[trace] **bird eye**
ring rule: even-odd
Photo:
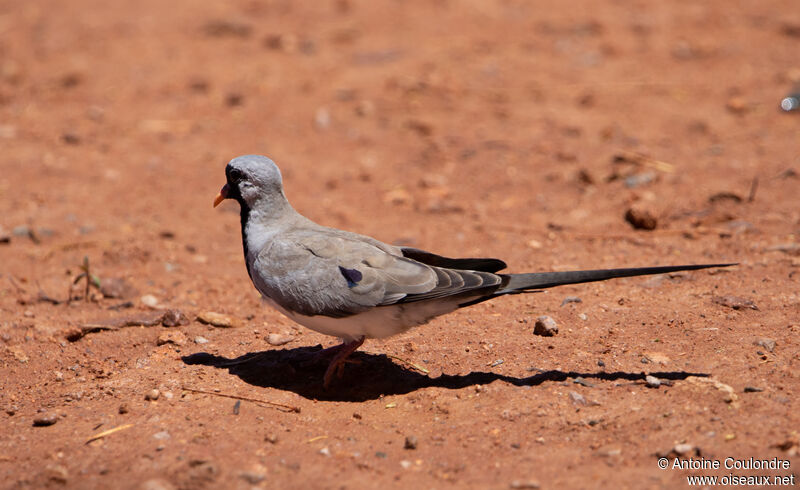
[[[243,180],[244,176],[243,172],[240,170],[235,168],[231,168],[228,174],[229,179],[234,182],[238,182],[242,180]]]

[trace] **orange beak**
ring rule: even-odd
[[[227,184],[225,184],[219,192],[215,198],[213,202],[213,207],[215,208],[224,200],[229,197],[228,196],[229,188]]]

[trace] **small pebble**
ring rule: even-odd
[[[407,469],[411,468],[412,464],[410,461],[406,460],[402,460],[401,459],[400,464],[402,468],[407,470]]]
[[[584,321],[588,320],[588,316],[584,313],[581,313],[577,316],[583,321]]]
[[[405,438],[404,448],[409,450],[413,450],[417,449],[418,445],[418,441],[416,437],[412,435],[410,435]]]
[[[576,377],[573,381],[573,383],[579,384],[586,387],[590,387],[590,388],[595,386],[594,384],[589,382],[582,377]]]
[[[145,396],[145,400],[152,401],[153,401],[157,400],[160,396],[160,391],[157,389],[152,389],[152,390],[148,392]]]
[[[579,393],[572,391],[570,392],[569,393],[569,397],[572,402],[577,405],[586,405],[587,403],[586,399]]]
[[[194,342],[197,344],[205,344],[209,342],[209,340],[201,336],[198,336],[194,338]]]
[[[63,373],[59,371],[57,371],[54,373],[55,381],[59,382],[63,381],[64,377]]]
[[[150,294],[146,294],[140,298],[141,303],[146,306],[150,308],[157,308],[158,306],[158,299],[154,296]]]
[[[562,301],[561,306],[564,306],[571,303],[581,303],[582,301],[583,300],[579,297],[573,296],[566,296]]]
[[[331,453],[328,447],[323,447],[323,448],[319,450],[319,453],[324,456],[331,456]]]
[[[58,420],[57,414],[43,414],[33,419],[33,427],[42,427],[54,425]]]
[[[177,330],[173,330],[171,331],[165,332],[159,335],[156,342],[158,346],[164,345],[170,343],[178,346],[182,346],[186,344],[187,338],[185,334]]]
[[[546,336],[547,337],[556,335],[558,332],[558,327],[555,321],[551,317],[547,316],[541,316],[537,318],[534,327],[534,335]]]
[[[241,472],[239,475],[240,478],[244,480],[248,483],[252,485],[257,485],[261,482],[266,479],[266,475],[262,473],[250,472]]]
[[[629,208],[625,214],[625,219],[634,229],[649,230],[654,230],[657,226],[657,219],[650,211],[643,209]]]
[[[679,444],[675,445],[673,449],[674,453],[680,456],[686,455],[687,454],[691,452],[695,449],[693,445],[692,444],[682,443],[684,444]]]
[[[272,434],[267,434],[264,439],[267,443],[268,442],[272,444],[276,444],[277,443],[279,439],[277,434],[271,433]]]
[[[523,489],[528,490],[540,489],[540,483],[536,481],[532,480],[523,481],[519,480],[515,480],[510,483],[510,489],[521,490]]]
[[[197,320],[202,323],[211,325],[216,327],[227,328],[232,328],[238,326],[238,322],[233,318],[227,315],[214,312],[202,312],[197,315]]]
[[[267,343],[274,346],[278,346],[286,344],[295,339],[289,335],[284,335],[276,333],[270,333],[267,338]]]
[[[125,403],[124,403],[119,406],[118,411],[119,414],[125,414],[129,413],[129,406]]]
[[[166,431],[161,431],[156,433],[152,436],[157,440],[166,440],[171,438],[170,434]]]
[[[725,296],[713,296],[711,299],[712,303],[731,308],[735,310],[751,309],[752,310],[759,310],[752,300],[730,295]]]
[[[651,388],[658,388],[661,384],[661,380],[651,375],[647,375],[645,378],[646,385]]]
[[[766,338],[759,338],[755,343],[755,345],[763,347],[769,351],[769,352],[773,352],[776,346],[776,341],[772,339]]]
[[[190,324],[189,318],[179,310],[171,309],[172,310],[167,310],[162,318],[162,325],[166,327],[172,327],[186,325]]]
[[[763,388],[751,386],[747,386],[742,390],[746,393],[750,393],[763,392],[764,390]]]

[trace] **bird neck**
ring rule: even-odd
[[[299,215],[286,200],[277,200],[269,203],[259,202],[258,205],[252,207],[245,202],[240,202],[240,214],[243,249],[248,273],[252,278],[250,267],[252,262],[268,242],[276,235],[296,222]]]

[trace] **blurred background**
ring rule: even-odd
[[[366,471],[390,486],[417,456],[402,448],[407,433],[420,438],[418,486],[473,479],[486,487],[527,472],[568,487],[616,486],[631,471],[674,487],[681,474],[659,472],[650,456],[679,442],[701,442],[715,454],[761,455],[798,448],[790,401],[797,355],[783,349],[797,330],[800,215],[800,113],[781,111],[780,103],[800,82],[800,11],[796,0],[613,1],[442,0],[208,1],[0,0],[0,339],[3,370],[0,393],[12,436],[0,443],[0,469],[18,481],[85,483],[84,474],[100,487],[124,474],[141,480],[168,465],[185,488],[197,488],[209,460],[242,485],[276,474],[292,485],[302,458],[304,481],[327,482],[328,474],[364,486]],[[373,349],[427,364],[431,376],[491,370],[523,378],[546,369],[593,374],[604,369],[635,374],[647,369],[642,349],[661,349],[653,359],[676,359],[664,369],[701,372],[768,390],[738,412],[714,391],[685,383],[668,392],[646,392],[688,407],[677,418],[613,380],[596,389],[539,378],[535,389],[496,382],[488,392],[465,377],[463,386],[417,390],[407,368],[399,367],[362,389],[372,390],[355,418],[353,404],[312,401],[316,381],[285,376],[255,387],[221,369],[180,363],[181,349],[214,352],[231,358],[266,349],[266,334],[277,331],[299,346],[331,345],[335,340],[302,330],[261,304],[245,273],[236,203],[211,207],[230,158],[247,153],[267,154],[282,168],[287,196],[300,212],[320,223],[447,255],[499,256],[517,271],[736,261],[743,266],[726,274],[679,275],[640,283],[619,282],[505,300],[449,316]],[[181,331],[133,328],[68,343],[62,331],[104,317],[149,313],[161,307],[180,308],[192,321],[202,309],[235,316],[248,326],[227,331],[192,322]],[[220,399],[183,397],[181,386],[221,387],[303,406],[303,415],[243,411],[240,419],[219,417]],[[138,426],[98,452],[82,438],[128,420]],[[561,338],[531,339],[529,318],[549,313],[564,325]],[[82,301],[84,256],[98,278],[118,287],[90,289],[89,301],[66,302],[68,291]],[[32,429],[30,419],[46,407],[70,416],[52,429]],[[565,394],[564,383],[602,401],[579,412]],[[396,413],[386,409],[382,394],[401,378],[412,387],[401,389]],[[349,465],[319,455],[329,444],[358,454]],[[142,395],[156,387],[177,397],[152,404]],[[739,303],[711,303],[711,293],[744,295]],[[252,429],[280,434],[284,445],[265,440]],[[263,465],[252,476],[236,477],[245,464]],[[774,339],[756,354],[754,334]],[[153,440],[168,429],[180,445]],[[582,304],[560,297],[579,292]]]
[[[434,1],[426,2],[338,0],[310,3],[283,1],[179,2],[112,2],[81,0],[73,2],[0,2],[0,225],[7,240],[26,245],[28,233],[62,244],[63,264],[79,262],[87,247],[99,247],[114,267],[133,257],[160,274],[187,260],[186,246],[200,257],[183,265],[201,271],[210,257],[221,256],[236,281],[243,277],[235,203],[226,203],[223,213],[211,211],[210,201],[224,181],[223,167],[230,158],[247,153],[268,154],[283,169],[288,197],[301,212],[322,223],[444,253],[489,255],[504,251],[514,268],[586,265],[586,245],[561,232],[614,235],[632,229],[623,217],[633,203],[660,220],[659,228],[679,228],[743,217],[706,210],[708,197],[725,192],[746,199],[759,175],[763,193],[774,177],[798,162],[797,114],[782,113],[778,104],[800,78],[797,54],[800,26],[792,1],[745,2],[622,2]],[[164,243],[164,236],[181,238],[162,254],[147,243]],[[599,257],[601,263],[626,261],[624,251]],[[56,264],[33,261],[46,272]]]

